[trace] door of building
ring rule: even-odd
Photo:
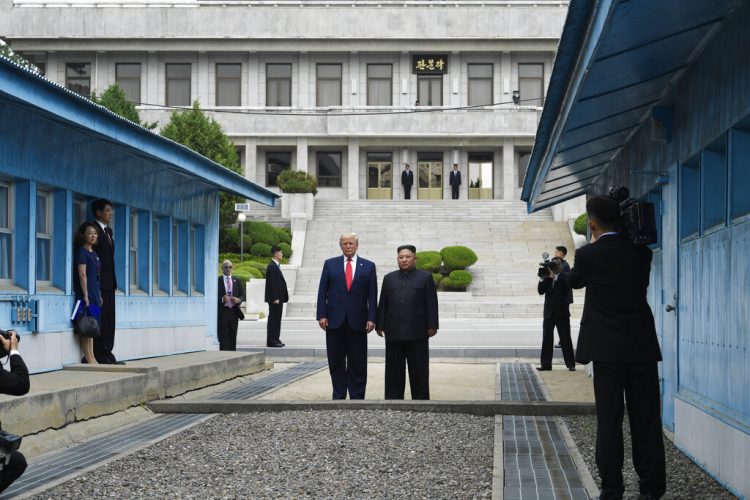
[[[469,173],[468,199],[493,199],[493,154],[491,153],[469,153],[468,159]]]
[[[392,181],[393,173],[392,162],[388,161],[368,161],[367,166],[367,183],[367,199],[392,199]]]
[[[418,199],[443,199],[443,161],[418,161]]]

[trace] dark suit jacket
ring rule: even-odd
[[[563,268],[563,272],[567,275],[569,275],[571,269],[569,265],[566,260],[562,260]],[[571,305],[574,301],[573,293],[572,288],[569,287],[569,302]]]
[[[435,285],[432,275],[425,271],[414,269],[405,274],[399,270],[386,275],[383,282],[377,312],[377,330],[384,330],[386,341],[405,341],[422,340],[428,338],[427,329],[439,329],[438,306],[438,299]]]
[[[109,238],[96,220],[93,223],[97,229],[98,237],[96,245],[93,247],[99,258],[101,266],[100,273],[100,290],[117,290],[117,284],[115,270],[114,251],[115,253],[114,240],[111,243]]]
[[[545,295],[544,310],[544,319],[561,318],[570,316],[569,307],[569,295],[571,291],[567,274],[559,273],[556,283],[552,278],[546,278],[538,283],[538,294]]]
[[[239,306],[245,301],[244,288],[241,281],[237,277],[232,277],[232,295],[240,299],[240,304],[236,304],[233,308],[226,308],[226,307],[222,300],[226,292],[224,281],[224,276],[223,274],[218,277],[218,300],[219,308],[228,309],[235,312],[240,320],[244,319],[244,315]]]
[[[15,354],[10,357],[10,372],[0,366],[0,393],[16,396],[20,396],[28,393],[30,386],[29,373],[24,361],[20,355]]]
[[[586,287],[585,300],[576,353],[576,361],[583,363],[591,361],[614,362],[656,362],[662,359],[656,334],[653,316],[646,297],[649,281],[652,252],[648,247],[635,245],[618,235],[605,235],[594,243],[586,245],[576,251],[574,265],[569,276],[569,283],[575,289]]]
[[[402,185],[406,187],[409,187],[413,185],[413,173],[410,169],[408,172],[405,169],[402,173],[401,180]]]
[[[346,318],[350,327],[357,332],[366,330],[367,321],[375,322],[376,318],[377,296],[377,280],[376,267],[374,263],[357,255],[357,267],[350,292],[346,287],[344,257],[342,255],[325,261],[318,290],[316,319],[328,318],[329,328],[336,329],[340,328]]]
[[[461,172],[459,171],[451,171],[449,178],[449,183],[452,187],[454,184],[457,186],[461,185]]]
[[[272,260],[267,266],[266,272],[265,291],[265,302],[272,303],[278,299],[281,303],[286,303],[289,299],[287,286],[282,272],[276,262]]]

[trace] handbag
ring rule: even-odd
[[[100,335],[100,330],[99,323],[95,317],[90,312],[87,306],[74,324],[74,333],[75,333],[83,337],[98,338]]]

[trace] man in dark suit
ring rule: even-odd
[[[413,183],[413,173],[410,169],[409,164],[404,164],[405,169],[402,173],[401,179],[402,187],[403,185],[405,199],[410,199],[410,194]]]
[[[633,445],[633,462],[639,478],[641,498],[660,498],[666,490],[665,460],[660,411],[660,395],[658,366],[661,356],[652,312],[646,300],[652,254],[648,247],[634,244],[615,232],[619,216],[619,205],[608,197],[596,196],[587,201],[587,210],[590,230],[596,242],[578,248],[569,278],[570,285],[575,289],[587,287],[576,353],[576,361],[583,363],[593,362],[597,423],[596,460],[602,482],[601,499],[621,499],[624,489],[622,472],[623,458],[623,444],[622,425],[625,402],[627,406]]]
[[[333,389],[333,399],[345,399],[348,391],[349,399],[364,399],[367,377],[367,334],[375,328],[377,300],[377,277],[375,264],[357,255],[358,237],[353,233],[346,233],[341,235],[339,242],[343,255],[326,260],[324,264],[318,291],[316,317],[320,326],[326,333],[326,343],[329,367]]]
[[[562,259],[563,271],[561,271],[567,275],[570,271],[570,267],[568,263],[565,259],[567,252],[567,248],[564,246],[557,246],[555,249],[554,256]],[[569,288],[569,303],[571,304],[574,302],[572,288]],[[553,346],[556,348],[562,348],[561,344],[559,342]]]
[[[112,203],[105,199],[96,199],[92,204],[92,211],[95,217],[95,224],[98,234],[97,243],[93,246],[100,262],[100,287],[102,302],[100,317],[100,336],[94,339],[93,345],[94,355],[98,363],[105,364],[124,364],[124,362],[118,361],[113,353],[115,338],[115,293],[117,289],[117,283],[114,258],[115,249],[113,232],[109,225],[112,220],[114,212]]]
[[[405,383],[405,370],[407,361],[412,400],[429,400],[429,338],[434,336],[439,328],[437,292],[432,275],[428,272],[416,269],[416,248],[412,245],[402,245],[397,250],[398,271],[390,272],[384,279],[377,311],[377,334],[382,337],[385,333],[386,348],[385,363],[385,399],[404,399]]]
[[[220,350],[236,351],[236,342],[238,327],[238,321],[245,318],[241,310],[240,306],[245,297],[242,283],[238,278],[231,276],[233,265],[231,261],[225,260],[222,264],[222,275],[218,279],[218,326],[217,333],[220,346]]]
[[[16,396],[20,396],[29,392],[30,382],[28,370],[18,350],[18,338],[16,332],[12,330],[7,330],[8,339],[0,335],[0,341],[3,351],[3,355],[9,354],[10,371],[6,371],[0,364],[0,393]],[[24,455],[16,450],[11,452],[9,457],[1,456],[1,460],[8,460],[2,467],[0,471],[0,493],[6,489],[23,474],[27,467],[27,463]]]
[[[570,329],[569,295],[571,290],[568,281],[568,274],[563,272],[562,259],[554,256],[548,269],[548,276],[540,279],[538,285],[538,293],[545,296],[544,305],[543,336],[541,355],[541,366],[536,369],[542,371],[551,370],[552,364],[554,329],[557,328],[558,333],[565,363],[570,371],[575,371],[575,364]]]
[[[451,187],[452,193],[452,199],[459,199],[459,187],[461,184],[461,174],[458,164],[453,164],[453,171],[451,171],[449,179],[449,183]]]
[[[280,268],[280,264],[283,257],[283,251],[278,247],[274,246],[271,250],[272,254],[272,259],[267,266],[266,272],[265,291],[265,302],[267,302],[269,307],[269,315],[267,325],[267,347],[284,347],[285,344],[280,341],[280,337],[281,321],[283,309],[283,304],[289,301],[288,291],[284,276]]]

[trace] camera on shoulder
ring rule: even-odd
[[[619,218],[617,226],[617,231],[627,239],[637,245],[647,245],[657,243],[657,232],[656,227],[655,212],[653,203],[640,201],[630,197],[629,189],[624,186],[615,186],[610,189],[608,196],[619,204],[620,212]]]
[[[556,274],[562,271],[562,261],[559,257],[549,258],[549,253],[545,252],[542,254],[543,262],[539,262],[539,266],[537,274],[538,278],[545,278],[549,277],[550,271]]]
[[[10,341],[11,337],[11,332],[13,332],[13,330],[7,330],[9,331],[1,330],[0,331],[0,336]],[[5,350],[4,346],[1,342],[0,345],[0,357],[4,357],[8,355],[10,353],[9,352]],[[20,338],[16,333],[16,337],[19,342],[20,342]]]

